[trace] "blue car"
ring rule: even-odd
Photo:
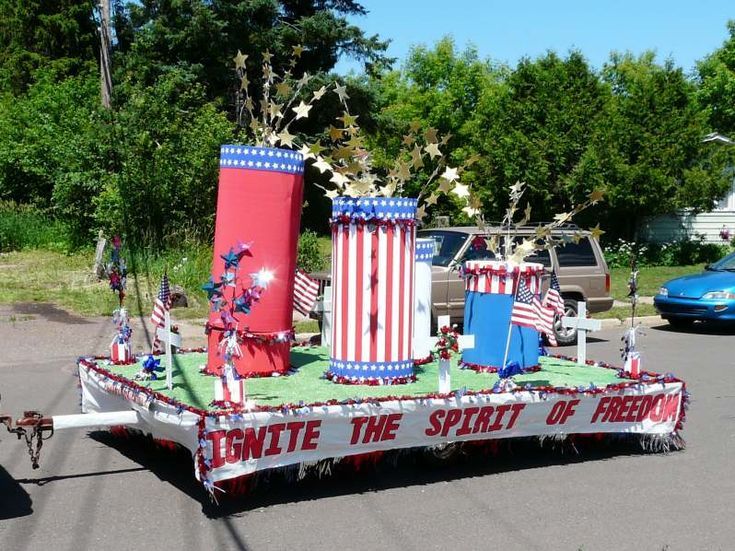
[[[708,321],[735,322],[735,252],[705,267],[705,272],[676,278],[665,283],[654,298],[654,304],[660,315],[674,327],[684,328],[692,325],[696,320]]]

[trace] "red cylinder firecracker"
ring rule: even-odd
[[[342,383],[387,384],[413,381],[413,313],[416,199],[373,197],[339,197],[334,199],[332,217],[332,338],[328,379]]]
[[[250,283],[250,274],[257,272],[269,274],[268,281],[259,301],[248,315],[236,312],[235,316],[242,339],[242,356],[233,360],[239,375],[285,373],[290,367],[290,343],[292,334],[293,288],[303,192],[304,159],[300,153],[281,149],[233,145],[226,145],[221,148],[212,276],[216,282],[225,270],[223,256],[239,242],[251,243],[252,257],[243,258],[239,268],[241,285],[247,287]],[[208,371],[219,375],[224,361],[218,354],[218,344],[222,335],[222,323],[219,313],[210,313],[208,345]]]

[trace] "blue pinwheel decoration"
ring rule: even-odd
[[[210,277],[209,281],[202,286],[202,290],[206,292],[210,300],[215,296],[220,296],[221,292],[219,289],[222,284],[214,281],[213,277]]]
[[[239,265],[239,256],[234,252],[231,247],[229,251],[226,255],[221,255],[221,258],[224,260],[225,264],[224,263],[225,270],[229,270],[231,268],[237,268]]]

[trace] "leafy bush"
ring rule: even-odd
[[[685,240],[668,243],[648,243],[638,244],[637,251],[637,266],[683,266],[714,262],[730,252],[730,246],[710,243],[705,243],[701,239]],[[629,267],[636,248],[634,242],[628,242],[619,238],[614,244],[605,247],[604,253],[607,264],[610,268],[623,267]]]
[[[306,230],[300,236],[298,245],[297,266],[308,272],[320,271],[324,269],[326,261],[321,251],[320,240],[317,234],[310,230]]]
[[[60,252],[67,252],[70,248],[68,229],[63,223],[50,217],[34,207],[27,205],[20,205],[10,201],[0,201],[0,252],[6,252],[27,249],[44,248]]]

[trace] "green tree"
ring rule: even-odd
[[[587,148],[597,120],[608,98],[605,87],[580,53],[573,50],[565,59],[552,52],[534,60],[522,59],[505,81],[504,93],[493,100],[480,105],[473,132],[473,144],[482,157],[483,182],[488,196],[494,196],[494,200],[486,205],[492,214],[501,217],[507,204],[507,187],[518,179],[528,183],[526,198],[531,202],[534,220],[547,220],[562,209],[568,208],[584,194],[591,191],[587,183],[575,178],[575,172]]]
[[[732,135],[735,131],[735,20],[730,20],[727,24],[729,36],[722,46],[697,64],[699,85],[697,93],[698,99],[707,114],[710,125],[716,131]]]
[[[273,67],[285,67],[294,46],[300,44],[305,47],[293,74],[326,72],[332,69],[341,54],[354,56],[377,70],[390,61],[384,54],[387,44],[376,36],[368,37],[357,27],[348,23],[346,17],[367,13],[360,4],[352,0],[248,0],[226,1],[194,0],[144,0],[117,5],[115,17],[115,27],[119,39],[117,49],[118,79],[152,84],[163,72],[174,66],[190,71],[204,87],[209,99],[231,97],[233,87],[232,58],[238,50],[250,56],[249,65],[259,72],[262,52],[269,50],[273,55]]]
[[[614,235],[635,238],[641,222],[646,217],[669,213],[679,208],[710,209],[714,201],[724,194],[729,184],[726,169],[730,154],[727,149],[702,142],[709,130],[704,113],[695,102],[695,87],[669,59],[662,65],[655,63],[655,55],[649,52],[637,58],[629,54],[613,54],[603,69],[602,76],[612,95],[596,125],[595,132],[575,174],[575,179],[597,186],[607,186],[606,213],[608,230]]]
[[[53,66],[56,74],[65,75],[75,75],[89,68],[89,62],[94,63],[98,56],[96,28],[92,3],[87,0],[0,0],[0,90],[7,90],[15,94],[22,92],[33,82],[35,72],[42,67]]]

